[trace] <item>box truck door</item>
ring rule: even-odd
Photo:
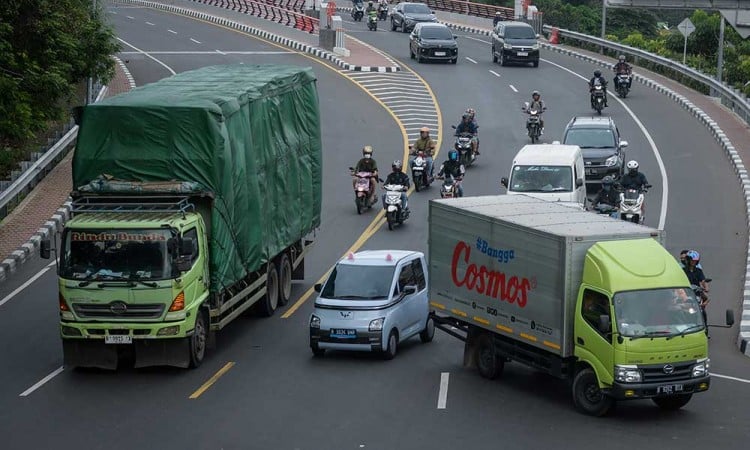
[[[579,300],[576,306],[575,331],[576,348],[575,353],[577,357],[591,364],[601,382],[612,384],[612,374],[614,362],[611,303],[609,297],[605,294],[590,288],[582,286],[579,293]]]

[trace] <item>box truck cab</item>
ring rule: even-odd
[[[582,152],[577,145],[552,144],[533,144],[524,146],[514,157],[509,178],[502,177],[501,183],[507,190],[507,195],[514,195],[523,194],[545,200],[565,203],[584,209],[586,196],[584,165]]]

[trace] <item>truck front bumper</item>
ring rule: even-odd
[[[615,382],[612,387],[608,392],[608,395],[618,400],[639,399],[646,399],[658,397],[667,397],[681,395],[685,395],[702,392],[708,390],[710,386],[710,376],[699,377],[688,380],[682,380],[671,382],[666,381],[655,383],[621,383]]]

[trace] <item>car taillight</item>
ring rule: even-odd
[[[184,291],[181,291],[174,299],[169,309],[169,312],[179,311],[183,310],[185,305],[184,296]]]
[[[59,293],[58,296],[59,304],[59,308],[61,312],[69,312],[70,310],[62,293]]]

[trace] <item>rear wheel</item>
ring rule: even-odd
[[[287,253],[284,253],[281,257],[279,264],[279,305],[283,306],[287,304],[291,298],[292,284],[292,266],[291,261]]]
[[[505,361],[496,354],[494,343],[491,336],[484,332],[479,338],[477,350],[477,367],[480,375],[484,378],[491,379],[495,379],[501,375],[504,369],[504,365]]]
[[[660,409],[665,410],[672,411],[677,410],[683,407],[688,404],[692,397],[692,393],[687,395],[684,395],[672,397],[652,398],[652,400]]]
[[[596,374],[591,368],[587,368],[580,371],[576,376],[573,383],[572,389],[574,403],[577,409],[588,415],[595,416],[602,416],[606,414],[614,404],[614,400],[603,393],[599,386]]]
[[[198,313],[193,333],[189,338],[190,368],[196,368],[201,365],[205,356],[208,328],[206,320],[206,316],[201,309]]]
[[[266,294],[259,304],[259,310],[262,315],[266,317],[272,316],[278,307],[279,299],[279,283],[278,272],[274,263],[270,261],[267,266]]]
[[[417,192],[419,192],[422,186],[422,176],[420,175],[416,175],[418,176],[413,176],[414,185],[416,193]]]

